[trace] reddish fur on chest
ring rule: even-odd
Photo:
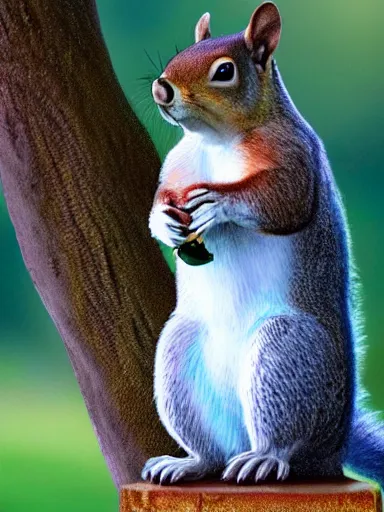
[[[266,134],[259,131],[253,131],[252,133],[244,138],[238,146],[239,151],[243,154],[245,164],[243,174],[244,179],[248,178],[262,171],[279,167],[281,163],[282,158],[278,151],[273,139]]]
[[[278,168],[282,165],[283,155],[279,152],[271,134],[264,133],[260,130],[255,130],[242,140],[236,148],[243,157],[244,165],[243,171],[240,179],[234,182],[214,183],[197,183],[180,190],[180,185],[183,181],[183,171],[174,168],[168,176],[166,186],[160,193],[158,199],[162,202],[180,207],[187,201],[188,193],[192,190],[199,188],[206,188],[212,190],[216,190],[223,193],[227,192],[236,191],[252,186],[256,175],[259,186],[268,188],[271,184],[269,179],[260,179],[259,174],[270,169]]]
[[[210,188],[216,190],[222,193],[240,191],[249,187],[253,187],[257,182],[257,186],[263,188],[273,186],[273,182],[267,173],[263,172],[280,167],[283,161],[283,156],[279,151],[272,137],[265,133],[255,130],[241,141],[237,147],[244,159],[244,166],[241,178],[234,182],[207,184],[203,184]],[[195,188],[200,188],[202,184],[188,187],[184,194]]]

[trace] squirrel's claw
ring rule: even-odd
[[[201,234],[209,228],[216,224],[222,223],[228,220],[224,212],[223,202],[214,200],[210,192],[203,198],[209,198],[210,201],[204,202],[196,207],[197,202],[193,201],[199,201],[200,197],[189,202],[190,208],[197,207],[190,214],[192,220],[188,227],[189,231],[193,233]]]
[[[240,483],[245,480],[251,479],[255,482],[266,479],[275,469],[277,480],[285,480],[288,476],[290,467],[288,462],[274,455],[269,456],[267,455],[258,455],[254,452],[248,451],[231,458],[226,468],[223,473],[221,478],[226,481],[236,479],[237,483]]]
[[[182,211],[167,205],[159,205],[151,211],[149,219],[149,226],[152,236],[167,245],[171,247],[179,246],[184,243],[189,235],[189,231],[187,224],[192,220],[188,213]]]
[[[197,228],[192,227],[191,232],[195,233],[198,235],[200,235],[206,231],[215,224],[216,224],[216,220],[214,218],[210,220],[209,220]]]
[[[192,457],[179,458],[170,456],[151,457],[145,464],[141,474],[143,480],[149,480],[163,485],[168,483],[172,484],[180,480],[197,480],[203,477],[209,470],[208,466]]]
[[[202,187],[198,188],[195,188],[188,191],[186,200],[191,200],[196,197],[204,195],[210,192],[210,190],[206,188]]]
[[[200,206],[196,211],[191,214],[192,221],[188,228],[190,232],[200,234],[207,229],[217,221],[218,214],[217,207],[217,203],[208,203]]]
[[[198,208],[206,204],[210,204],[219,202],[221,196],[218,192],[211,190],[200,188],[198,189],[194,189],[188,192],[186,196],[184,204],[182,206],[182,210],[189,213]]]

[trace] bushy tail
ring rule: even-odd
[[[384,489],[384,422],[379,420],[378,414],[358,409],[356,412],[352,426],[351,431],[345,464],[353,471],[362,476],[375,481]]]

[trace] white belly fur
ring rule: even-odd
[[[193,375],[193,392],[194,402],[199,404],[199,413],[205,427],[216,440],[226,457],[251,449],[246,431],[241,402],[242,389],[242,379],[250,377],[244,375],[245,362],[250,356],[249,347],[255,340],[255,331],[266,318],[287,312],[285,297],[288,289],[290,248],[289,237],[262,236],[231,224],[211,229],[211,234],[206,237],[206,247],[214,253],[214,261],[204,266],[192,267],[177,259],[178,311],[200,322],[204,331],[193,343],[193,351],[200,360],[198,365],[186,355],[185,369]],[[253,357],[257,359],[256,354],[260,347],[253,345]]]
[[[287,308],[286,302],[289,280],[289,260],[291,256],[291,243],[289,237],[261,235],[232,224],[227,224],[212,229],[205,239],[207,249],[214,254],[214,261],[206,265],[197,267],[189,266],[180,260],[177,261],[178,309],[184,311],[183,304],[187,308],[188,314],[203,322],[210,334],[204,345],[208,353],[214,353],[216,358],[211,358],[215,373],[222,373],[222,366],[229,364],[234,371],[236,362],[240,363],[242,348],[246,349],[253,338],[253,333],[263,319],[286,312]]]

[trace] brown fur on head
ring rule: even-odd
[[[168,64],[158,82],[154,85],[158,88],[165,87],[165,91],[154,90],[154,96],[164,117],[170,122],[181,124],[184,128],[194,131],[207,131],[232,134],[241,133],[251,128],[266,118],[271,107],[271,65],[272,55],[278,44],[281,30],[281,19],[277,7],[269,1],[258,7],[254,12],[245,31],[233,35],[216,38],[211,38],[209,24],[209,13],[204,14],[197,23],[195,30],[196,43],[176,55]]]

